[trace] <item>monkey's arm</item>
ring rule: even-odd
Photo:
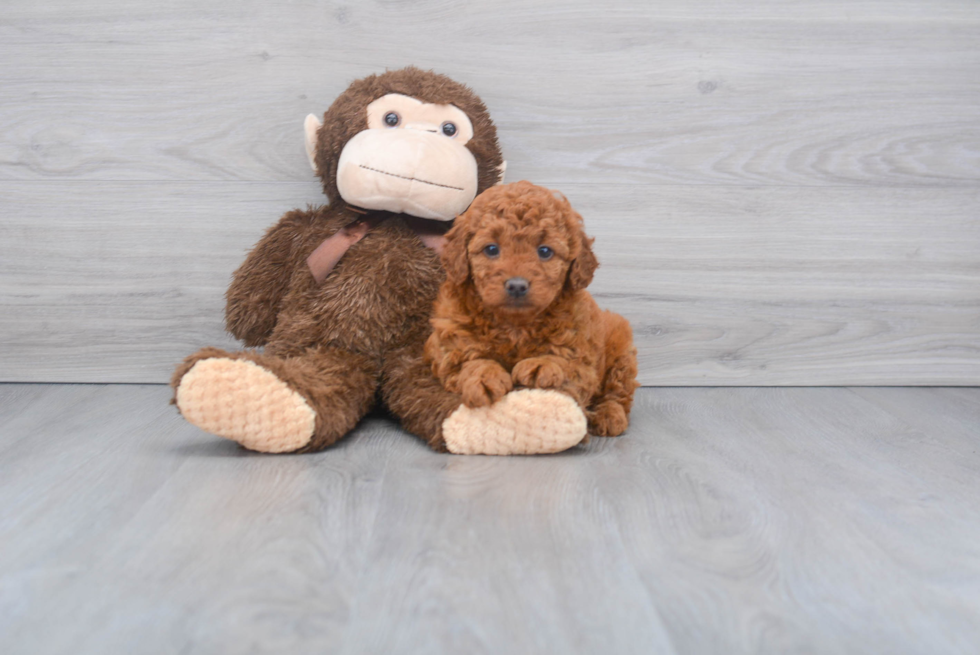
[[[275,327],[283,298],[288,290],[295,267],[303,262],[297,251],[303,242],[303,237],[311,222],[312,212],[295,210],[284,215],[276,225],[271,227],[249,254],[244,262],[234,273],[233,280],[226,293],[226,308],[225,313],[227,330],[248,346],[263,346]]]

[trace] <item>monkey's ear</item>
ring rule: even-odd
[[[317,145],[317,133],[322,124],[318,117],[313,114],[309,114],[306,118],[304,122],[305,146],[309,161],[314,173],[318,173],[317,167],[315,161]]]
[[[499,172],[499,177],[498,181],[495,185],[503,185],[505,182],[505,175],[507,167],[507,162],[503,161],[500,166],[496,167]]]
[[[584,289],[591,283],[594,273],[598,266],[598,262],[591,248],[594,239],[587,237],[583,232],[581,235],[581,249],[578,255],[573,261],[570,267],[568,275],[568,284],[572,290],[579,290]]]
[[[456,287],[464,284],[469,276],[468,247],[468,231],[463,224],[463,216],[457,216],[455,225],[446,233],[446,240],[441,251],[441,259],[449,282]]]

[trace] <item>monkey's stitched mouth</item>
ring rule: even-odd
[[[451,189],[459,191],[464,191],[463,188],[433,182],[411,177],[400,175],[363,165],[359,165],[360,168],[374,172],[394,177],[411,181],[415,181],[429,185],[438,187]]]

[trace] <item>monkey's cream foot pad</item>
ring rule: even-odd
[[[461,406],[443,422],[443,435],[449,451],[456,454],[523,455],[556,453],[577,445],[586,437],[587,420],[579,406],[571,397],[555,391],[536,389],[523,389],[509,393],[491,407],[473,408]]]
[[[277,453],[293,451],[309,443],[315,428],[315,413],[301,396],[272,373],[250,361],[219,358],[200,360],[182,378],[176,392],[177,406],[187,421],[208,432],[237,442],[248,449],[260,452]]]

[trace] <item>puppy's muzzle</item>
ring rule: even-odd
[[[530,283],[527,279],[519,277],[515,277],[507,280],[504,284],[505,289],[509,297],[516,299],[523,298],[528,292]]]

